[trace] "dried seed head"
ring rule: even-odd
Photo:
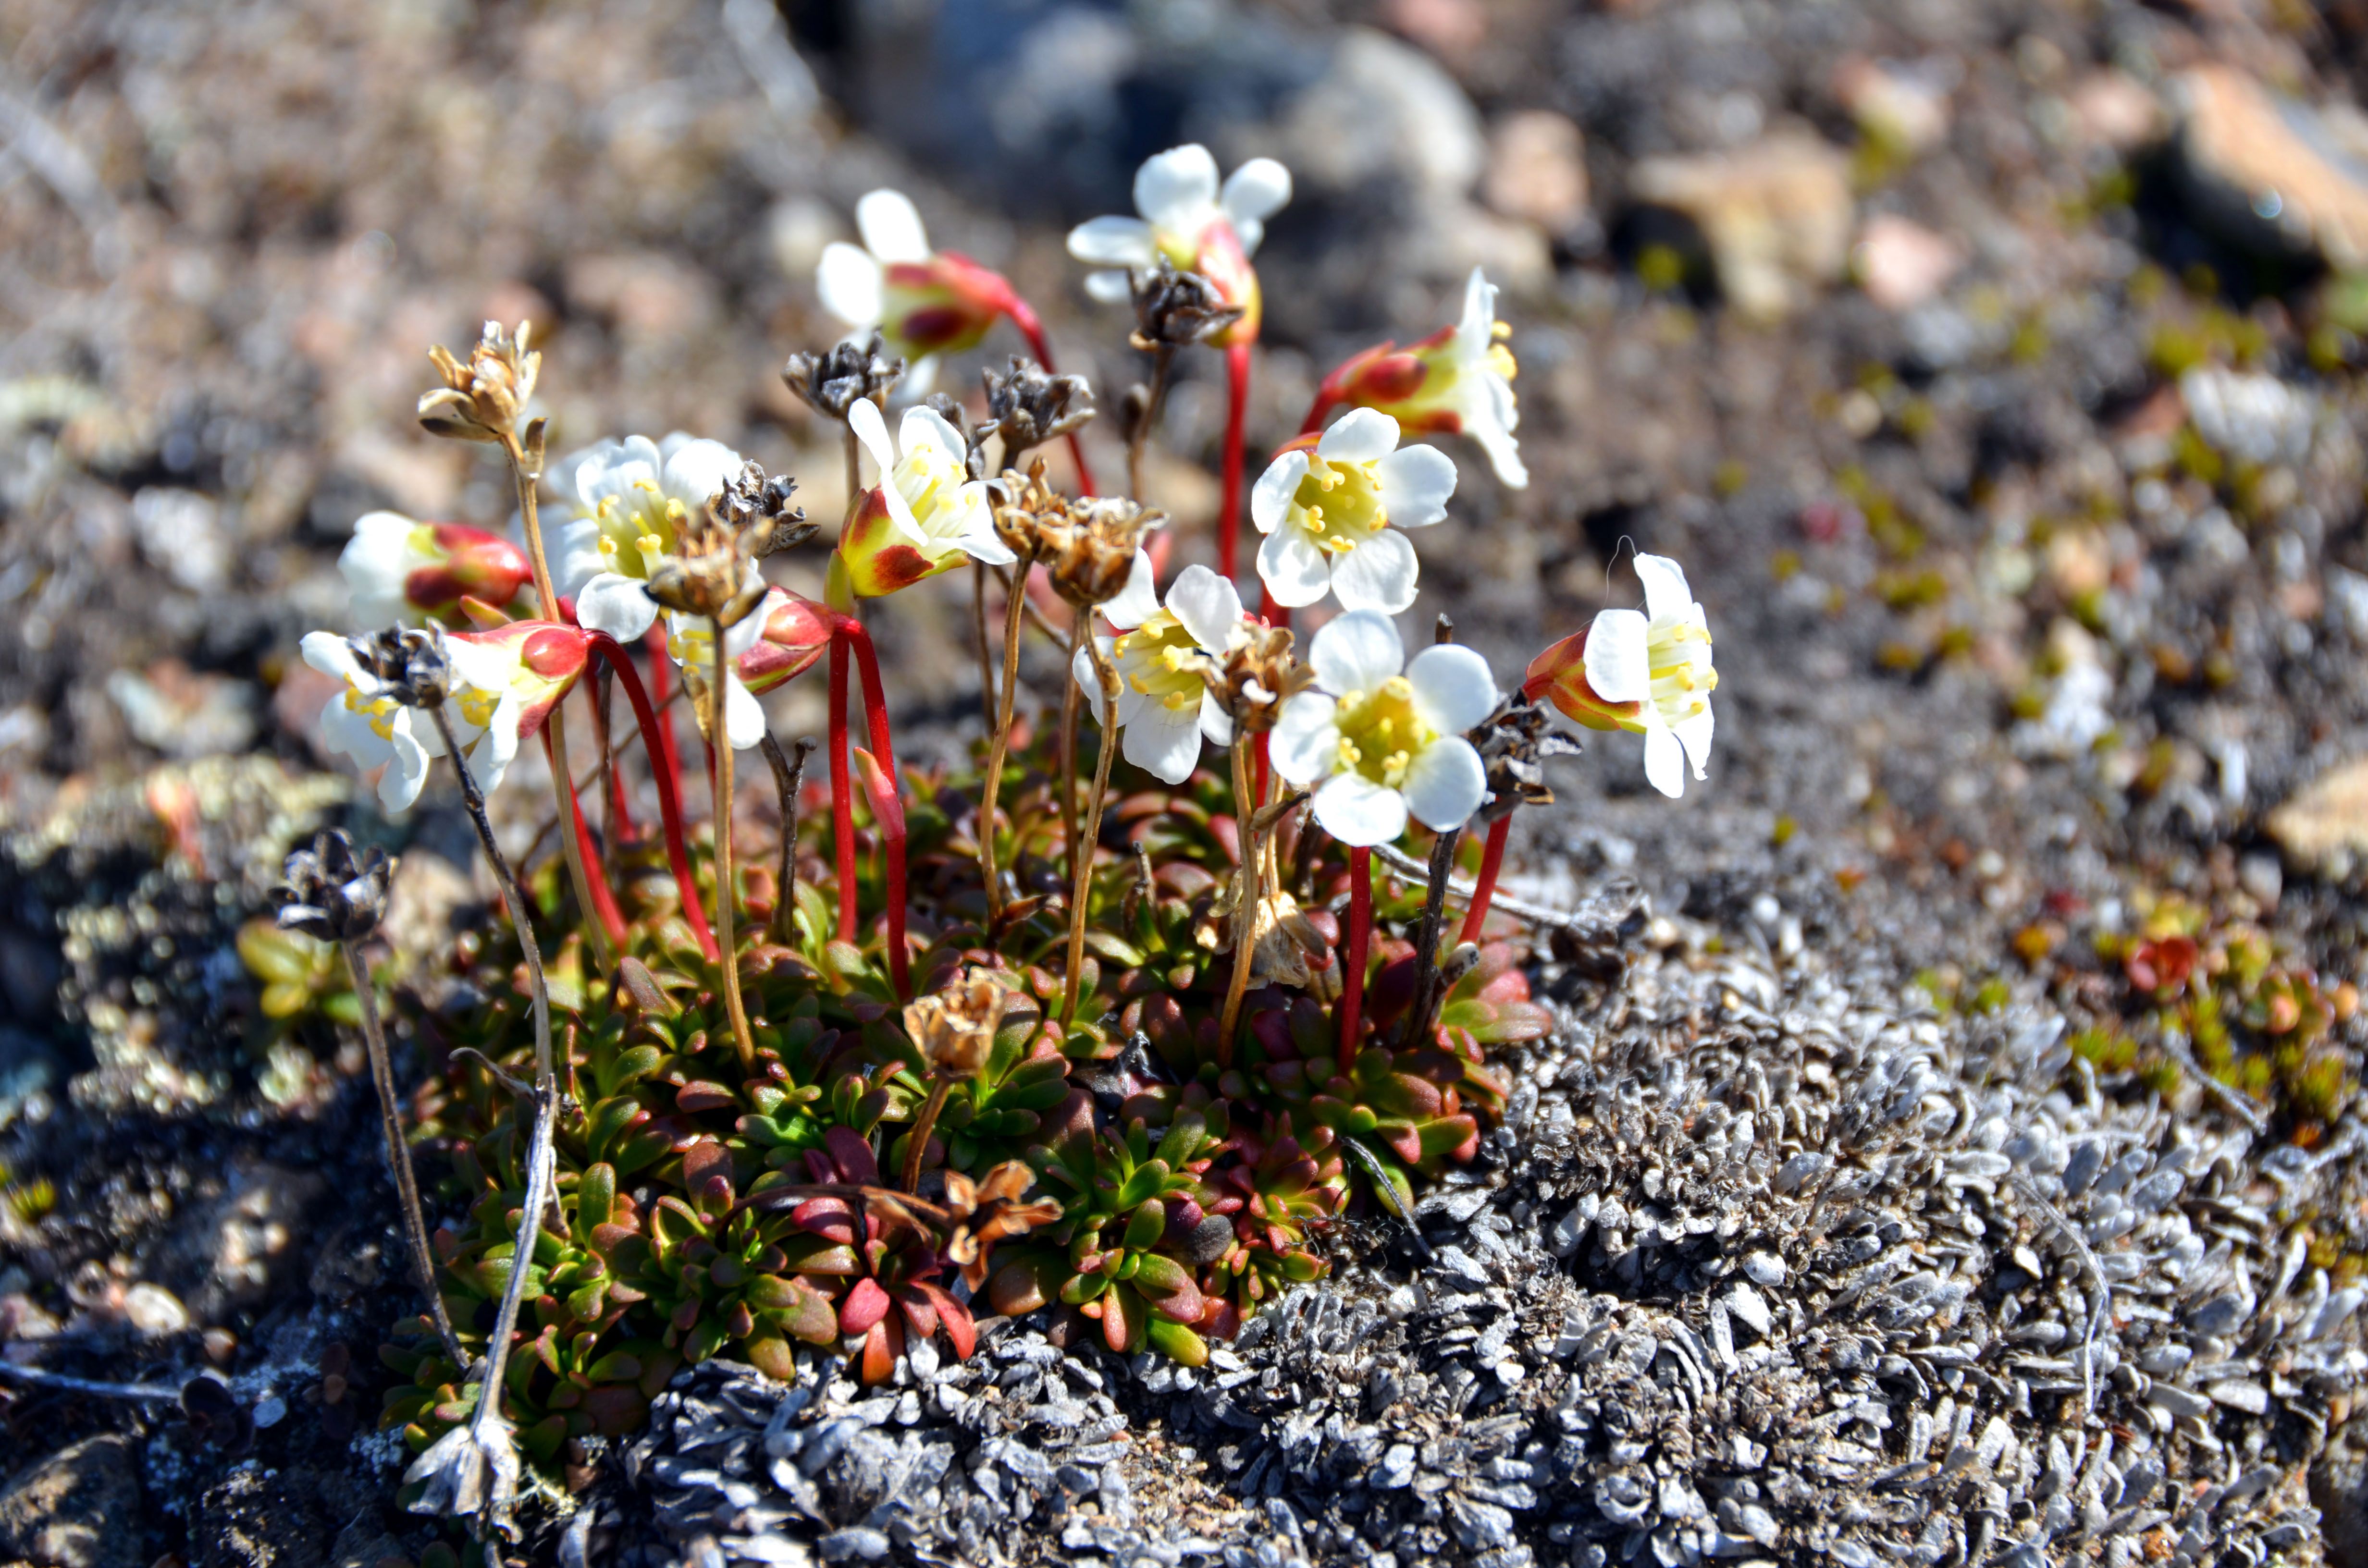
[[[1096,415],[1090,386],[1084,378],[1074,375],[1053,375],[1021,357],[1012,356],[1007,373],[982,372],[991,426],[1002,438],[1004,460],[1008,465],[1022,452],[1081,427]]]
[[[976,1181],[960,1172],[949,1171],[945,1176],[945,1208],[956,1221],[943,1246],[944,1256],[958,1267],[974,1291],[985,1282],[992,1244],[1006,1237],[1019,1235],[1061,1218],[1063,1207],[1056,1199],[1047,1198],[1030,1202],[1019,1201],[1034,1180],[1034,1172],[1023,1162],[1014,1160],[994,1166]]]
[[[1264,887],[1251,915],[1252,949],[1250,984],[1275,984],[1316,992],[1320,1000],[1330,1001],[1339,977],[1330,967],[1330,944],[1306,916],[1294,895],[1281,887]],[[1233,949],[1242,878],[1236,871],[1226,892],[1193,926],[1195,940],[1204,949],[1223,953]]]
[[[1555,797],[1543,779],[1543,761],[1549,756],[1577,755],[1583,749],[1576,740],[1550,728],[1551,710],[1518,690],[1468,736],[1484,759],[1487,791],[1477,817],[1490,821],[1510,813],[1518,805],[1550,805]]]
[[[811,408],[834,419],[845,421],[848,409],[860,399],[883,400],[905,373],[905,360],[885,357],[883,336],[875,330],[867,343],[843,342],[822,354],[798,354],[789,357],[782,376],[790,390]]]
[[[1066,602],[1081,608],[1090,608],[1114,598],[1127,585],[1144,534],[1166,522],[1165,514],[1123,498],[1105,497],[1066,503],[1067,519],[1064,527],[1045,530],[1046,556],[1051,585]]]
[[[1205,677],[1238,732],[1257,734],[1272,729],[1280,715],[1283,700],[1313,677],[1294,658],[1293,635],[1289,629],[1262,625],[1246,626],[1210,667]]]
[[[942,992],[916,999],[904,1009],[904,1023],[908,1036],[936,1070],[958,1077],[973,1076],[985,1066],[1007,1000],[1004,987],[986,972],[973,968]]]
[[[444,384],[422,395],[416,410],[421,423],[429,432],[445,437],[497,443],[516,430],[523,410],[531,399],[540,367],[540,352],[529,351],[530,324],[522,322],[512,334],[496,322],[488,322],[465,365],[439,345],[429,352]]]
[[[330,942],[358,941],[369,936],[383,916],[393,863],[376,846],[359,856],[349,836],[340,830],[328,830],[316,835],[311,846],[291,851],[284,862],[285,885],[273,890],[279,903],[278,926]]]
[[[1133,347],[1144,352],[1188,347],[1207,341],[1224,331],[1245,313],[1242,308],[1228,304],[1218,286],[1199,273],[1177,270],[1163,258],[1156,270],[1137,271],[1130,277],[1137,324],[1129,340]]]
[[[728,482],[711,506],[720,521],[745,542],[753,557],[759,560],[804,541],[817,531],[819,525],[806,521],[803,509],[790,505],[796,482],[786,475],[768,479],[760,464],[746,461],[740,474]]]
[[[405,708],[437,708],[444,702],[450,687],[450,672],[439,631],[434,628],[394,628],[346,639],[360,668],[385,684],[385,695]]]
[[[994,517],[997,536],[1026,565],[1056,551],[1070,522],[1070,499],[1052,489],[1044,481],[1045,464],[1042,457],[1032,460],[1026,474],[1008,469],[990,490],[996,499]]]
[[[923,400],[923,404],[940,415],[964,441],[966,476],[973,480],[983,478],[985,472],[985,441],[996,430],[992,423],[970,424],[960,402],[949,393],[939,392]]]

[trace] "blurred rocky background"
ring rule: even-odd
[[[2349,1114],[2368,822],[2368,540],[2362,534],[2368,278],[2368,9],[2354,0],[607,0],[592,5],[0,0],[0,1358],[166,1385],[211,1367],[231,1381],[237,1420],[22,1390],[0,1420],[0,1557],[70,1564],[375,1562],[402,1553],[381,1472],[347,1451],[395,1276],[359,1053],[323,1018],[286,1028],[262,1006],[274,956],[239,950],[291,837],[332,819],[409,849],[396,945],[429,968],[454,911],[483,901],[451,800],[385,824],[326,766],[309,735],[325,689],[294,655],[304,630],[343,624],[336,551],[367,509],[507,526],[506,479],[481,450],[427,439],[410,419],[430,343],[466,344],[485,317],[536,323],[554,450],[631,431],[696,430],[795,475],[818,518],[844,499],[835,446],[778,380],[784,356],[834,338],[811,278],[861,193],[892,183],[916,198],[936,241],[1004,270],[1045,315],[1056,352],[1111,398],[1141,368],[1062,248],[1070,223],[1127,209],[1135,163],[1181,140],[1285,161],[1297,184],[1258,259],[1268,304],[1248,434],[1258,453],[1292,433],[1323,370],[1379,337],[1417,338],[1449,321],[1473,265],[1504,286],[1531,485],[1512,493],[1469,459],[1449,522],[1425,534],[1422,616],[1446,611],[1508,680],[1539,646],[1634,594],[1630,549],[1684,561],[1719,640],[1719,756],[1682,804],[1650,795],[1634,744],[1603,736],[1555,778],[1565,806],[1521,819],[1520,892],[1571,903],[1618,878],[1745,945],[1879,965],[1946,1012],[2035,998],[2111,1013],[2122,943],[2165,906],[2264,932],[2331,1010],[2344,1089],[2310,1136]],[[876,626],[920,754],[977,733],[959,577],[882,606]],[[1151,485],[1203,560],[1224,403],[1213,363],[1190,363],[1160,427]],[[820,699],[800,682],[772,700],[785,733],[817,725]],[[1020,344],[997,337],[951,378],[959,391]],[[815,560],[776,574],[814,592]]]

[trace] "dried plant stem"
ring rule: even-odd
[[[795,744],[795,762],[785,757],[779,744],[768,732],[760,743],[776,781],[781,824],[776,904],[768,933],[775,940],[787,943],[792,931],[797,841],[797,801],[807,756],[814,746],[812,739],[802,737]]]
[[[917,1191],[928,1142],[950,1094],[953,1079],[945,1070],[939,1069],[933,1074],[930,1094],[908,1135],[905,1156],[903,1163],[901,1186],[905,1192]]]
[[[1479,939],[1493,899],[1508,841],[1511,815],[1509,812],[1497,816],[1490,824],[1477,879],[1472,893],[1464,921],[1459,932],[1458,942],[1475,942]]]
[[[372,1076],[380,1103],[387,1154],[396,1184],[406,1240],[418,1284],[427,1296],[428,1311],[449,1358],[464,1373],[472,1361],[460,1345],[438,1289],[414,1168],[402,1121],[399,1095],[368,968],[356,941],[339,943],[357,1001]]]
[[[559,604],[539,523],[535,482],[539,477],[515,431],[504,431],[501,444],[510,465],[532,568],[540,615],[555,619],[559,613]],[[560,838],[579,905],[588,915],[598,909],[581,849],[576,804],[566,771],[568,752],[564,724],[564,703],[553,703],[544,723],[555,754],[553,782],[558,809],[565,825]],[[610,934],[597,918],[589,923],[589,933],[598,965],[604,971],[613,966],[615,952]]]
[[[1024,559],[1018,562],[1008,586],[1002,658],[1002,676],[994,718],[978,822],[980,861],[990,922],[1000,917],[1004,902],[996,858],[996,808],[1014,715],[1021,622],[1025,600],[1024,583],[1031,562]]]
[[[1427,1031],[1431,1004],[1431,992],[1439,974],[1439,943],[1443,924],[1449,876],[1461,837],[1461,826],[1439,833],[1429,858],[1425,905],[1415,937],[1416,964],[1410,1006],[1402,1022],[1396,1043],[1399,1049],[1414,1049]]]
[[[1063,1014],[1064,1025],[1074,1019],[1080,1000],[1085,938],[1095,855],[1119,728],[1116,715],[1121,688],[1115,666],[1090,633],[1091,612],[1079,611],[1080,637],[1096,674],[1101,699],[1101,733],[1093,783],[1074,856],[1073,888]]]
[[[92,1397],[168,1403],[181,1401],[181,1388],[122,1383],[90,1380],[0,1361],[0,1381],[13,1382],[38,1389]]]
[[[1339,1028],[1338,1065],[1341,1077],[1351,1076],[1359,1047],[1359,1032],[1372,931],[1372,849],[1352,846],[1349,857],[1350,899],[1344,960],[1344,993],[1337,1014]]]
[[[1142,467],[1149,434],[1159,417],[1171,377],[1175,348],[1164,344],[1156,348],[1148,397],[1129,436],[1127,458],[1130,496],[1140,504],[1144,498]]]
[[[1072,627],[1069,642],[1070,656],[1064,672],[1064,697],[1057,742],[1060,775],[1060,803],[1069,880],[1074,883],[1079,857],[1076,764],[1076,742],[1083,691],[1074,674],[1077,652],[1090,642],[1090,614],[1080,614]]]
[[[986,607],[986,585],[990,569],[985,562],[973,561],[974,649],[981,684],[982,714],[990,725],[998,707],[994,663],[990,649]]]
[[[1219,1062],[1223,1067],[1232,1064],[1235,1037],[1254,958],[1256,915],[1259,903],[1265,855],[1256,831],[1256,811],[1250,793],[1251,746],[1248,735],[1238,733],[1232,745],[1232,774],[1240,861],[1233,928],[1233,964],[1218,1035]]]
[[[712,744],[717,917],[716,926],[725,997],[735,1046],[744,1073],[754,1070],[755,1045],[742,994],[734,932],[734,907],[737,900],[733,851],[734,825],[734,747],[724,726],[729,664],[725,644],[726,626],[720,617],[709,618],[714,653],[709,697],[709,732]]]
[[[507,1362],[543,1210],[550,1203],[553,1189],[552,1140],[559,1096],[553,1073],[548,995],[541,956],[523,893],[495,837],[481,792],[456,743],[440,704],[430,710],[461,786],[470,812],[500,887],[529,973],[535,1058],[534,1119],[528,1150],[525,1188],[511,1273],[488,1340],[479,1399],[470,1425],[471,1440],[483,1449],[491,1446],[496,1427],[504,1427],[499,1410]]]

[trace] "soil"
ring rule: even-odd
[[[1443,612],[1508,682],[1545,643],[1636,597],[1634,550],[1680,560],[1718,640],[1717,755],[1678,802],[1650,790],[1634,736],[1599,735],[1551,774],[1559,803],[1517,818],[1512,891],[1571,907],[1622,881],[1737,949],[1797,949],[1964,1015],[2007,1002],[2135,1026],[2146,1011],[2095,949],[2176,897],[2219,928],[2255,923],[2328,994],[2362,980],[2357,864],[2283,850],[2271,811],[2368,749],[2361,312],[2340,246],[2274,251],[2209,199],[2215,171],[2174,136],[2181,73],[2214,62],[2309,103],[2356,94],[2368,66],[2368,17],[2346,3],[1691,0],[967,6],[675,0],[579,9],[438,5],[0,5],[0,1358],[56,1373],[165,1388],[216,1376],[233,1397],[141,1403],[16,1389],[0,1426],[0,1553],[54,1562],[353,1563],[418,1558],[432,1534],[393,1506],[395,1449],[372,1437],[378,1335],[409,1307],[361,1054],[326,1021],[275,1031],[234,947],[295,836],[330,821],[442,868],[405,940],[424,951],[485,899],[454,797],[386,823],[311,739],[324,692],[294,645],[344,610],[335,555],[368,509],[505,526],[509,499],[495,458],[415,428],[430,342],[464,348],[484,318],[535,321],[555,451],[625,431],[697,430],[796,477],[814,517],[844,503],[836,442],[780,385],[781,360],[833,340],[811,272],[875,185],[911,192],[938,242],[1007,272],[1108,406],[1143,368],[1061,247],[1070,223],[1127,208],[1133,164],[1179,139],[1283,158],[1299,180],[1258,257],[1267,307],[1247,434],[1254,459],[1292,434],[1323,370],[1384,335],[1410,342],[1452,319],[1473,264],[1504,283],[1530,484],[1508,490],[1466,445],[1451,518],[1421,539],[1423,593],[1407,626]],[[1834,150],[1858,274],[1799,277],[1780,320],[1741,310],[1715,224],[1634,199],[1648,160],[1714,154],[1791,135]],[[873,625],[915,755],[950,756],[980,733],[958,576],[882,605]],[[1224,398],[1213,357],[1187,357],[1150,471],[1186,560],[1207,559]],[[2253,461],[2213,449],[2181,372],[2199,363],[2273,381],[2305,410],[2302,445]],[[1882,303],[1873,219],[1900,219],[1953,245],[1954,271],[1912,304]],[[1863,69],[1895,69],[1941,117],[1920,145],[1869,108]],[[2350,1092],[2324,1116],[2271,1102],[2271,1138],[2341,1148]],[[1575,131],[1542,175],[1506,128],[1543,110]],[[769,703],[781,734],[819,729],[819,688],[795,682]],[[998,335],[940,381],[962,393],[1019,343]],[[504,832],[531,841],[531,758]],[[1087,431],[1098,472],[1122,470],[1107,418]],[[2171,1102],[2200,1123],[2226,1114],[2190,1082]],[[775,576],[819,594],[810,551]],[[2356,1084],[2360,1029],[2328,1034]],[[2320,1221],[2359,1252],[2368,1218]]]

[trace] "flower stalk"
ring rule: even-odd
[[[1256,921],[1266,855],[1257,829],[1258,804],[1250,794],[1249,766],[1251,741],[1247,733],[1238,731],[1230,749],[1240,859],[1233,927],[1233,964],[1219,1028],[1218,1042],[1220,1065],[1231,1066],[1235,1034],[1255,955]]]
[[[996,864],[996,824],[997,804],[1014,717],[1021,627],[1025,605],[1025,581],[1031,563],[1024,554],[1012,569],[1007,586],[1007,606],[1002,649],[1002,665],[978,818],[978,836],[981,869],[990,922],[1000,918],[1004,903],[1001,874]]]
[[[1090,633],[1090,613],[1079,611],[1079,642],[1089,654],[1102,696],[1100,738],[1093,783],[1078,839],[1073,845],[1073,884],[1062,1017],[1064,1027],[1074,1020],[1080,1001],[1085,940],[1094,861],[1113,756],[1121,730],[1116,718],[1121,687],[1115,665]],[[1069,706],[1074,710],[1076,685],[1069,682]]]
[[[1509,813],[1497,817],[1490,824],[1476,881],[1458,937],[1459,943],[1472,943],[1479,940],[1495,892],[1508,837],[1510,817]]]
[[[710,706],[709,734],[721,744],[712,744],[717,903],[716,930],[726,1002],[735,1045],[744,1073],[754,1070],[755,1046],[741,988],[734,926],[737,892],[734,858],[734,747],[727,735],[724,710],[729,675],[725,619],[719,614],[709,617],[713,643],[713,671],[708,694]]]
[[[780,820],[780,837],[776,901],[768,933],[774,941],[788,943],[793,932],[794,897],[797,858],[798,801],[806,759],[814,745],[810,738],[801,737],[795,744],[795,761],[786,758],[778,742],[768,733],[760,743],[776,782]]]
[[[1226,349],[1227,412],[1222,462],[1218,549],[1220,574],[1231,581],[1237,571],[1244,470],[1244,434],[1250,378],[1250,344],[1240,341]]]
[[[1350,897],[1344,963],[1344,989],[1338,1010],[1338,1072],[1343,1077],[1351,1075],[1360,1046],[1362,1005],[1368,967],[1372,925],[1372,852],[1368,846],[1354,846],[1349,851]]]
[[[661,712],[655,708],[623,647],[607,634],[594,633],[590,643],[616,674],[624,689],[651,756],[659,800],[662,831],[684,916],[708,961],[718,961],[720,951],[705,916],[688,854],[677,772],[659,757],[668,728]]]

